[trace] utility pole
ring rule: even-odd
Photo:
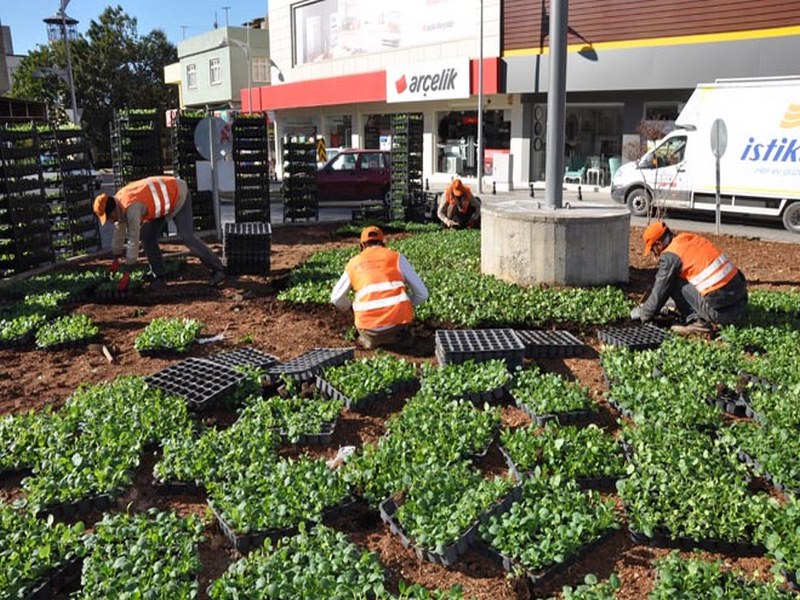
[[[228,17],[228,12],[231,7],[229,6],[223,6],[221,7],[225,12],[225,25],[227,28],[229,24]]]
[[[182,31],[182,40],[185,40],[186,34],[188,27],[187,25],[180,25],[180,27]]]
[[[550,4],[551,10],[549,32],[549,43],[550,65],[548,97],[547,102],[548,111],[547,120],[546,181],[545,203],[548,208],[562,209],[563,193],[565,121],[566,115],[566,65],[568,21],[568,0],[552,0]]]

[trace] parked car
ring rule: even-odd
[[[338,153],[317,171],[317,192],[319,201],[384,200],[389,192],[391,172],[390,161],[390,152],[378,150],[352,149],[344,149]]]

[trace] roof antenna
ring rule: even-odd
[[[214,11],[214,17],[213,28],[216,29],[218,28],[217,15],[217,11]]]

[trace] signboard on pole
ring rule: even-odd
[[[717,118],[712,124],[710,136],[711,150],[715,157],[716,169],[716,190],[715,213],[715,233],[720,234],[721,212],[720,185],[720,159],[725,153],[727,146],[727,128],[723,119]]]

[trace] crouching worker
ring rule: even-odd
[[[477,228],[480,224],[480,212],[481,204],[480,199],[473,195],[469,186],[465,185],[460,179],[455,178],[440,197],[437,213],[438,218],[447,228]]]
[[[635,320],[647,321],[656,316],[669,299],[673,300],[678,311],[685,320],[685,324],[672,326],[672,330],[679,334],[700,333],[711,333],[717,324],[730,324],[739,318],[746,310],[748,299],[746,279],[739,269],[710,241],[699,235],[688,233],[675,234],[662,222],[653,222],[643,232],[646,256],[651,252],[658,260],[658,269],[652,291],[642,305],[634,308],[630,316]]]
[[[360,344],[367,349],[404,342],[410,339],[409,326],[413,319],[414,307],[423,303],[428,297],[428,290],[407,259],[402,254],[384,247],[384,234],[380,228],[373,226],[362,229],[360,239],[361,252],[350,260],[332,292],[331,301],[339,310],[348,311],[352,307]],[[351,289],[355,292],[355,300],[351,303],[348,294]]]
[[[102,226],[109,218],[115,225],[112,243],[112,253],[114,260],[109,270],[113,272],[119,269],[125,272],[119,286],[121,290],[126,289],[129,281],[128,272],[137,261],[140,238],[146,256],[155,279],[150,284],[150,289],[161,289],[167,286],[165,264],[159,245],[159,239],[166,225],[166,218],[171,218],[183,243],[211,272],[209,285],[219,285],[225,281],[224,267],[220,259],[194,233],[191,195],[185,181],[170,176],[155,176],[132,182],[117,191],[115,195],[99,194],[94,201],[93,209]],[[124,265],[120,268],[120,258],[125,255]]]

